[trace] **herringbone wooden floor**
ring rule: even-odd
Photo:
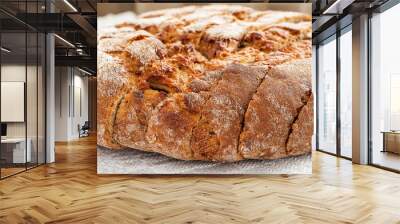
[[[97,176],[96,171],[96,151],[94,137],[66,144],[57,144],[57,163],[40,167],[7,179],[0,181],[0,223],[180,223],[374,223],[400,223],[400,175],[375,168],[366,166],[353,165],[348,161],[317,152],[313,153],[313,175],[273,176],[129,176],[125,175]]]

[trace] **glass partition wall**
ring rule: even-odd
[[[342,157],[352,158],[352,38],[351,25],[341,31],[340,42],[339,56],[340,72],[340,111],[340,153]]]
[[[26,140],[26,117],[25,108],[26,80],[27,76],[25,59],[26,61],[26,37],[25,33],[8,33],[2,32],[1,37],[2,56],[1,57],[1,108],[1,126],[2,132],[0,149],[1,151],[1,178],[26,170],[26,161],[31,162],[28,158],[30,152],[26,150],[31,145]]]
[[[389,1],[376,9],[369,15],[368,38],[369,42],[368,75],[369,84],[368,99],[368,112],[369,116],[368,127],[368,145],[369,151],[368,156],[369,164],[400,173],[400,64],[398,59],[400,32],[395,28],[400,20],[400,5],[394,1]],[[316,77],[317,83],[317,150],[326,152],[350,159],[352,154],[352,42],[352,30],[351,25],[339,31],[334,36],[317,45],[317,73]]]
[[[318,66],[318,115],[318,149],[335,154],[336,152],[336,135],[337,131],[336,126],[336,78],[337,77],[336,70],[336,36],[332,36],[318,46],[318,61],[317,59]]]
[[[349,159],[351,159],[352,150],[351,146],[352,140],[352,77],[352,50],[352,42],[351,25],[350,25],[318,44],[316,53],[317,59],[317,78],[317,100],[316,104],[317,112],[317,150]]]
[[[0,151],[0,178],[2,179],[15,174],[45,163],[45,50],[45,36],[44,34],[25,24],[17,21],[12,16],[1,11],[0,14],[0,45],[1,49],[0,64],[0,80],[1,84],[0,88],[1,92],[0,103],[1,138]],[[26,12],[35,12],[39,6],[21,1],[17,5]],[[11,27],[1,21],[11,21],[15,24]]]
[[[398,41],[400,38],[400,34],[398,30],[392,28],[398,26],[398,21],[400,21],[400,3],[385,11],[373,15],[371,19],[371,52],[370,103],[370,140],[372,144],[370,144],[370,163],[374,165],[393,170],[400,171],[400,65],[398,57],[398,52],[400,52],[400,46]]]

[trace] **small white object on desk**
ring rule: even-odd
[[[2,136],[1,143],[2,144],[13,145],[13,163],[20,163],[31,162],[31,139],[29,138],[26,139],[27,144],[26,151],[26,155],[25,152],[25,138],[3,138]]]

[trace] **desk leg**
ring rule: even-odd
[[[387,134],[383,133],[383,150],[380,152],[386,152],[386,135]]]

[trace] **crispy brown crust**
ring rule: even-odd
[[[272,159],[303,154],[309,152],[309,140],[312,133],[312,115],[311,72],[308,68],[311,56],[311,17],[300,13],[269,11],[262,12],[241,6],[211,5],[162,10],[141,14],[137,19],[120,24],[111,29],[99,31],[98,40],[99,62],[98,77],[98,137],[98,144],[113,149],[124,147],[156,152],[178,159],[189,160],[233,161],[245,159]]]
[[[135,73],[140,72],[140,67],[150,63],[156,59],[162,58],[166,53],[163,44],[149,33],[142,31],[136,31],[122,29],[118,30],[112,30],[110,35],[104,33],[98,45],[98,79],[97,104],[99,105],[97,111],[98,115],[97,125],[98,123],[98,144],[102,146],[117,149],[123,147],[113,139],[114,125],[119,107],[126,93],[132,88],[140,88],[143,84],[139,77],[135,76]]]
[[[228,161],[234,161],[242,159],[237,150],[238,141],[237,140],[240,133],[246,108],[252,96],[265,74],[265,71],[240,65],[231,65],[224,71],[222,76],[216,85],[212,87],[209,94],[210,96],[204,105],[199,122],[193,130],[191,145],[193,152],[193,158],[197,160]]]
[[[313,117],[313,97],[311,94],[306,105],[302,109],[299,114],[295,122],[293,123],[292,128],[287,144],[287,155],[294,156],[309,153],[311,152],[311,146],[313,131],[313,119],[309,119]]]
[[[145,138],[150,116],[155,107],[166,98],[166,94],[162,92],[151,90],[144,90],[146,91],[136,90],[132,90],[126,94],[122,99],[118,109],[113,127],[113,139],[121,145],[131,148],[139,148],[147,151],[151,151],[153,147],[149,145]]]
[[[149,122],[149,126],[146,135],[146,139],[149,144],[154,146],[157,151],[158,152],[168,156],[184,160],[193,160],[192,150],[190,146],[191,133],[199,118],[199,109],[204,103],[204,98],[201,94],[193,93],[189,93],[187,94],[175,94],[164,101],[153,111]]]
[[[224,53],[232,52],[236,50],[239,46],[240,42],[245,34],[246,32],[246,28],[234,23],[229,24],[225,24],[214,26],[206,30],[202,37],[201,37],[200,41],[198,45],[198,50],[204,54],[209,59],[220,56]]]
[[[98,127],[97,138],[98,139],[97,143],[102,146],[117,149],[121,148],[120,145],[112,140],[113,123],[116,111],[120,101],[121,94],[127,90],[129,81],[128,78],[129,74],[123,66],[123,62],[107,54],[98,51],[98,63],[99,61],[97,81],[98,82],[97,95],[97,115],[97,123]]]
[[[304,39],[310,39],[309,33],[311,33],[311,26],[310,22],[290,23],[285,22],[273,25],[261,30],[248,32],[244,38],[243,43],[246,46],[250,46],[254,48],[269,52],[274,51],[280,50],[286,47],[291,43]]]
[[[270,70],[262,83],[257,90],[257,92],[250,103],[245,116],[245,125],[243,131],[240,136],[240,142],[239,151],[244,158],[255,159],[263,158],[264,159],[275,159],[287,156],[286,150],[289,137],[292,129],[292,125],[296,120],[300,112],[306,103],[311,93],[311,83],[310,79],[311,67],[309,60],[304,61],[298,61],[277,66]],[[307,147],[306,151],[312,150]]]
[[[290,22],[295,23],[305,21],[311,21],[311,16],[306,14],[296,12],[278,11],[265,11],[267,12],[262,12],[258,14],[255,14],[255,21],[259,23],[264,24],[263,26],[268,26],[272,24],[275,24],[285,22]]]

